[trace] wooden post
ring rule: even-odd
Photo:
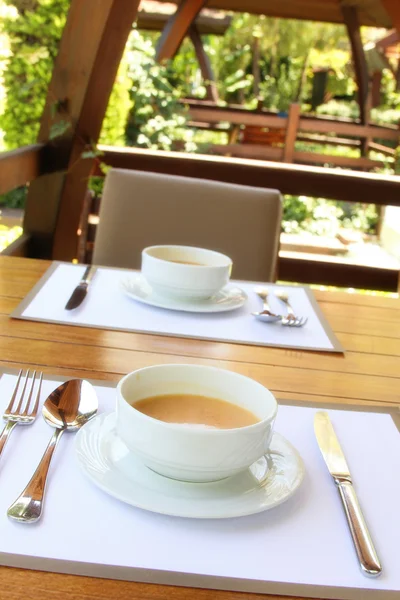
[[[260,92],[260,37],[257,33],[257,35],[253,35],[252,63],[253,85],[253,93],[255,97],[258,97]]]
[[[301,107],[300,104],[294,103],[290,105],[285,140],[283,159],[284,162],[293,162],[295,147],[300,116],[300,111]]]
[[[311,101],[311,110],[314,111],[320,105],[325,101],[326,91],[326,87],[330,68],[319,68],[313,70],[312,90]]]
[[[308,65],[310,53],[311,49],[308,49],[302,66],[301,73],[299,80],[299,83],[294,101],[297,102],[301,102],[302,91],[306,82]]]
[[[381,70],[377,70],[373,72],[372,76],[371,99],[371,104],[373,108],[380,106],[381,102],[381,92],[382,72]]]
[[[169,19],[158,41],[156,52],[156,60],[159,62],[170,59],[174,56],[188,32],[190,27],[201,10],[207,2],[207,0],[182,0],[174,14]]]
[[[189,36],[192,42],[200,68],[205,85],[207,94],[207,99],[217,103],[218,101],[218,93],[214,75],[209,58],[206,53],[202,42],[201,37],[196,25],[192,24],[189,30]]]
[[[356,7],[341,3],[341,9],[351,44],[352,54],[352,58],[355,72],[358,90],[358,99],[360,111],[360,120],[362,124],[368,123],[369,117],[367,112],[368,82],[368,69],[360,33],[360,28],[357,11]]]
[[[395,28],[399,34],[400,32],[400,4],[398,0],[381,0],[381,3],[385,9],[392,21],[394,29]]]
[[[393,26],[397,31],[400,35],[400,4],[398,0],[380,0],[392,21]],[[396,79],[396,90],[399,91],[400,89],[400,59],[399,61],[395,75]],[[399,286],[400,284],[400,277],[399,279]]]
[[[78,238],[77,233],[88,181],[93,165],[93,158],[82,159],[83,150],[96,144],[118,67],[133,23],[136,18],[139,0],[84,0],[72,0],[55,64],[40,128],[39,141],[49,140],[53,122],[65,121],[66,129],[63,139],[63,151],[66,157],[66,172],[38,178],[30,187],[24,225],[25,231],[33,236],[32,254],[38,256],[52,256],[57,259],[69,261],[76,256]]]

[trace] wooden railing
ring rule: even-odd
[[[25,185],[38,177],[42,174],[42,160],[44,144],[36,144],[34,145],[26,146],[10,152],[0,153],[0,194],[4,194],[18,187]]]
[[[190,118],[194,121],[209,123],[215,123],[228,122],[232,124],[279,128],[287,128],[289,116],[280,116],[273,112],[264,110],[254,111],[249,110],[239,105],[218,106],[211,102],[190,99],[182,101],[188,106]],[[399,140],[399,130],[397,126],[362,125],[348,118],[339,118],[327,116],[320,116],[316,117],[303,114],[299,116],[299,131],[304,131],[318,133],[328,133],[334,131],[340,135],[377,138],[395,141]]]
[[[29,184],[35,181],[41,176],[63,170],[65,167],[65,158],[62,146],[56,149],[53,144],[39,144],[41,143],[22,147],[12,151],[0,153],[0,195],[5,194],[15,189]],[[3,254],[18,256],[25,256],[29,254],[29,246],[31,237],[29,232],[24,232],[21,236],[3,251]],[[36,206],[36,212],[40,215],[41,211]]]
[[[26,146],[7,152],[0,153],[0,195],[1,195],[32,182],[42,175],[53,173],[65,169],[66,165],[65,155],[62,144],[57,146],[51,143],[45,144],[38,143]]]
[[[279,189],[282,194],[299,194],[345,201],[369,204],[400,206],[400,177],[396,176],[337,170],[318,167],[261,161],[174,152],[153,151],[136,148],[119,148],[108,146],[98,146],[103,153],[102,161],[113,167],[166,173],[202,179],[208,179],[258,187]]]
[[[300,194],[368,204],[400,206],[400,178],[395,176],[353,172],[281,163],[169,152],[153,151],[135,148],[120,148],[100,146],[102,162],[114,167],[179,175],[203,179],[208,179],[266,188],[277,188],[284,194]],[[398,281],[398,271],[391,269],[381,269],[358,265],[349,265],[336,262],[326,263],[281,255],[279,262],[279,276],[286,280],[397,291]],[[3,193],[11,189],[35,180],[43,175],[65,170],[65,157],[60,149],[52,145],[38,144],[0,155],[0,189]],[[36,215],[37,219],[51,222],[55,210],[50,198],[42,197],[40,206],[29,207],[29,213]],[[27,236],[32,235],[29,227],[24,233],[24,246],[26,254],[34,255],[35,244],[27,246]],[[13,253],[21,253],[21,248],[14,245]],[[70,234],[76,236],[76,229]],[[93,174],[101,175],[100,170]]]
[[[287,116],[280,116],[276,113],[264,110],[251,111],[240,106],[218,106],[211,102],[189,99],[185,103],[189,111],[190,124],[195,127],[223,130],[224,126],[227,132],[229,128],[236,133],[230,136],[229,144],[212,144],[211,151],[218,154],[251,159],[284,161],[302,164],[327,164],[347,168],[367,170],[385,167],[385,161],[368,158],[368,150],[375,150],[387,156],[389,161],[394,158],[394,148],[398,146],[400,139],[400,131],[398,127],[373,124],[364,125],[349,119],[324,116],[315,116],[300,114],[300,107],[297,103],[291,105]],[[300,151],[295,149],[296,140],[313,144],[332,145],[331,136],[335,137],[334,145],[346,145],[360,150],[364,154],[358,157],[348,156],[341,156],[306,150]],[[281,145],[269,143],[269,137],[273,131],[282,131]]]

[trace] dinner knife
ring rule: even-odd
[[[74,290],[65,307],[66,310],[72,310],[76,308],[81,305],[87,294],[88,289],[96,271],[96,267],[88,266],[86,269],[82,278],[78,285]]]
[[[372,577],[376,577],[380,575],[382,568],[364,518],[352,483],[352,479],[349,468],[327,412],[316,412],[314,420],[314,428],[317,441],[329,471],[333,478],[340,495],[356,552],[363,574]]]

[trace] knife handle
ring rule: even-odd
[[[380,575],[382,568],[374,546],[352,483],[347,480],[336,480],[337,485],[344,508],[353,541],[362,572],[366,575],[372,577],[376,577]]]
[[[95,274],[96,270],[96,268],[90,265],[85,270],[84,274],[82,278],[81,283],[85,283],[88,285],[89,285]]]

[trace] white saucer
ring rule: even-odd
[[[146,467],[126,447],[116,434],[115,425],[115,413],[105,415],[100,415],[83,427],[76,435],[75,448],[80,466],[89,479],[104,491],[118,499],[139,508],[158,513],[181,517],[200,518],[226,518],[244,516],[268,510],[280,504],[292,496],[301,484],[304,474],[304,467],[301,457],[291,444],[280,434],[274,432],[270,454],[253,464],[247,471],[221,481],[210,483],[188,483],[169,479],[157,474]]]
[[[188,300],[166,297],[158,295],[154,292],[149,284],[142,275],[138,275],[125,278],[120,282],[122,290],[131,298],[151,306],[173,310],[192,312],[221,312],[233,310],[242,307],[247,299],[247,294],[239,288],[228,285],[215,295],[210,298],[202,300]]]

